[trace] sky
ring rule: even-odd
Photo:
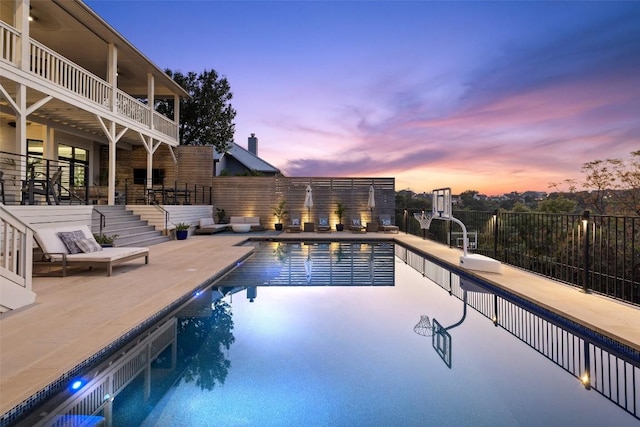
[[[584,181],[583,163],[612,158],[627,159],[640,145],[640,1],[543,2],[527,1],[288,1],[85,0],[90,7],[162,69],[200,72],[213,69],[229,80],[236,112],[235,142],[246,148],[251,132],[258,137],[258,155],[288,176],[357,177],[395,177],[396,188],[424,192],[450,186],[454,193],[471,190],[490,195],[529,191],[550,191],[549,184],[572,179]]]

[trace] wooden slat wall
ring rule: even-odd
[[[318,222],[318,216],[328,216],[332,228],[339,220],[334,213],[337,201],[343,203],[347,210],[341,222],[347,225],[352,217],[360,217],[363,222],[378,221],[381,214],[388,214],[394,219],[395,197],[395,178],[341,178],[309,177],[228,177],[220,176],[212,180],[214,213],[216,208],[223,208],[228,216],[259,216],[263,225],[271,228],[276,221],[272,210],[281,200],[285,200],[289,216],[299,216],[303,222]],[[304,205],[307,184],[312,186],[314,206],[309,213]],[[372,215],[367,206],[370,185],[374,185],[376,205]]]

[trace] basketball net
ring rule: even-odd
[[[430,225],[433,218],[433,214],[432,213],[428,213],[428,214],[424,211],[420,212],[422,213],[414,213],[414,217],[420,224],[421,229],[425,230],[430,228]]]

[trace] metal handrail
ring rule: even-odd
[[[97,209],[94,206],[93,210],[100,215],[99,226],[99,235],[102,236],[103,234],[103,228],[106,227],[106,218],[105,214],[101,212]]]
[[[170,216],[169,212],[161,206],[157,204],[154,204],[152,205],[158,208],[164,212],[165,219],[164,230],[167,230]]]

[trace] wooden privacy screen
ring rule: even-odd
[[[276,220],[273,214],[273,209],[281,200],[285,200],[289,215],[299,216],[303,222],[313,222],[317,224],[319,216],[328,217],[332,227],[339,222],[335,213],[337,203],[340,202],[347,208],[341,222],[348,224],[352,217],[360,217],[363,223],[374,221],[378,223],[380,214],[387,214],[394,219],[395,199],[395,178],[357,178],[293,177],[230,177],[220,176],[212,179],[214,215],[216,207],[224,209],[227,216],[259,216],[262,224],[266,227],[272,227]],[[307,185],[311,186],[314,205],[309,212],[304,206]],[[367,206],[370,185],[374,187],[376,205],[372,212]]]

